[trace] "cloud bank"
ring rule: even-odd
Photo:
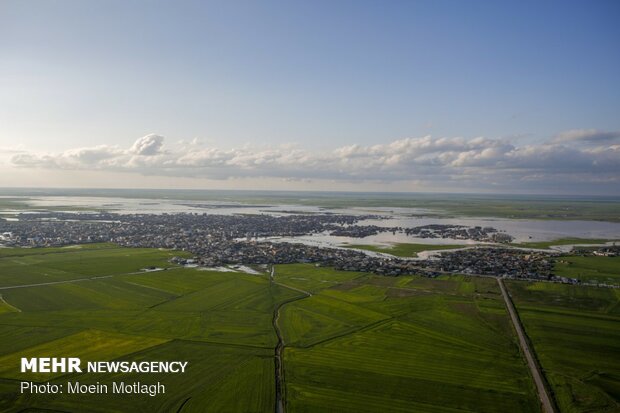
[[[560,133],[554,138],[553,142],[558,143],[578,142],[595,143],[599,143],[603,144],[610,143],[620,143],[620,131],[607,132],[594,129],[573,129]]]
[[[620,186],[620,132],[604,132],[596,130],[573,130],[558,134],[547,143],[519,146],[505,139],[473,138],[435,138],[428,136],[401,139],[388,143],[369,146],[355,145],[340,147],[327,152],[313,152],[298,146],[285,145],[272,147],[247,146],[229,149],[202,146],[196,142],[166,146],[164,136],[152,134],[140,138],[129,148],[103,145],[68,150],[58,153],[45,153],[25,152],[14,154],[11,159],[13,167],[128,172],[146,175],[219,179],[244,178],[277,178],[302,181],[325,180],[349,182],[356,184],[367,182],[414,182],[421,188],[464,188],[484,190],[510,191],[522,188],[551,188],[570,185],[586,187],[593,185],[608,187],[616,195]]]

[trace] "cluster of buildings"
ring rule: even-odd
[[[592,256],[590,255],[599,256],[612,257],[616,257],[620,256],[620,246],[616,245],[610,245],[612,246],[596,247],[581,247],[574,250],[575,254],[586,256]]]
[[[458,225],[431,224],[427,225],[407,228],[399,227],[383,227],[375,225],[359,225],[347,226],[336,228],[332,226],[327,228],[331,230],[330,235],[363,238],[371,235],[375,235],[382,232],[401,233],[419,238],[423,238],[427,239],[438,238],[464,240],[472,240],[482,242],[507,243],[512,241],[513,237],[504,232],[500,232],[496,229],[491,227],[479,227],[481,226],[470,227]]]
[[[559,279],[555,280],[553,272],[554,262],[553,256],[550,252],[532,251],[502,247],[478,247],[442,253],[435,265],[438,270],[442,272],[479,275],[501,276],[506,278],[523,279],[532,279],[556,281],[563,281]],[[566,278],[565,282],[573,282]]]
[[[358,250],[320,247],[300,243],[262,242],[257,238],[279,236],[292,237],[316,233],[344,231],[347,235],[364,233],[370,228],[374,231],[398,231],[429,237],[448,237],[486,241],[500,233],[492,228],[469,227],[449,225],[429,225],[412,228],[394,228],[358,226],[357,221],[379,217],[323,214],[276,216],[264,215],[222,215],[186,213],[176,214],[133,214],[127,215],[108,213],[87,214],[79,213],[47,213],[43,214],[20,214],[17,221],[0,221],[0,245],[28,247],[59,246],[81,243],[110,242],[123,246],[166,248],[187,251],[194,255],[195,264],[212,267],[227,264],[317,263],[344,270],[368,272],[391,276],[416,274],[433,277],[443,273],[458,273],[553,280],[552,260],[548,253],[485,247],[442,253],[438,259],[412,260],[374,256]]]
[[[422,238],[447,238],[461,240],[473,240],[481,242],[487,242],[508,243],[512,241],[513,237],[492,227],[484,227],[478,226],[470,227],[459,225],[430,224],[428,225],[403,229],[407,235],[413,235]]]
[[[291,237],[324,232],[326,227],[332,225],[352,225],[359,220],[375,216],[321,215],[300,215],[276,217],[267,215],[231,215],[195,214],[186,213],[157,215],[153,214],[69,213],[20,214],[17,221],[0,220],[0,242],[7,246],[22,246],[35,247],[60,246],[78,243],[111,242],[129,246],[153,246],[186,250],[202,250],[214,243],[228,243],[241,239],[249,240],[262,237],[281,236]]]

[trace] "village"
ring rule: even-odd
[[[535,279],[571,283],[577,283],[572,279],[562,279],[553,275],[553,253],[513,249],[499,243],[442,253],[435,257],[423,260],[392,257],[386,254],[373,255],[363,250],[321,247],[300,243],[264,241],[260,238],[279,236],[292,237],[322,233],[342,236],[360,237],[383,232],[401,232],[423,238],[444,238],[490,242],[498,240],[505,244],[513,238],[493,228],[469,227],[454,225],[430,225],[408,228],[355,225],[358,221],[381,218],[373,215],[354,216],[350,215],[324,214],[274,216],[263,214],[258,215],[174,214],[135,214],[50,212],[38,214],[19,214],[17,220],[0,220],[0,244],[4,246],[37,247],[55,247],[75,244],[108,242],[127,247],[145,247],[175,249],[190,252],[195,258],[191,261],[206,267],[236,264],[314,263],[344,270],[366,272],[389,276],[412,274],[433,277],[447,273],[454,273],[522,279]],[[176,259],[176,263],[184,264],[183,259]]]

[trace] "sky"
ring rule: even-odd
[[[5,0],[0,3],[0,187],[101,187],[320,190],[591,194],[620,195],[620,2],[613,0],[463,1],[459,0],[409,1],[173,1]]]

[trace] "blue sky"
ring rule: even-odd
[[[126,185],[153,186],[165,176],[169,185],[242,188],[259,184],[274,189],[351,188],[365,190],[388,185],[392,190],[459,189],[463,184],[454,175],[470,176],[466,189],[507,192],[547,191],[572,171],[545,170],[540,164],[524,173],[526,148],[553,145],[574,150],[566,155],[579,164],[577,180],[596,192],[620,191],[615,175],[619,175],[616,131],[620,131],[620,25],[619,1],[290,1],[286,2],[90,1],[70,1],[3,1],[0,7],[0,148],[5,154],[0,169],[12,173],[0,185],[114,186],[116,173]],[[376,164],[378,180],[343,157],[344,174],[317,172],[350,145],[359,145]],[[442,148],[454,155],[442,161],[439,149],[433,162],[416,148],[426,135],[433,140],[486,138],[484,147],[471,144]],[[151,133],[164,138],[158,145],[160,160],[130,157],[134,141]],[[399,167],[386,174],[379,173],[395,163],[389,146],[407,139],[417,140]],[[456,159],[489,149],[512,160],[495,157],[493,165],[464,163]],[[76,151],[98,147],[125,151],[122,159],[105,150],[104,163],[80,158]],[[520,178],[490,183],[476,178],[481,173],[492,176],[499,168],[512,177],[514,168],[522,171]],[[282,165],[292,160],[282,158],[291,146],[301,153],[294,163],[309,159],[305,173]],[[424,172],[423,163],[449,162],[449,170]],[[75,181],[75,169],[96,170],[87,182]],[[215,152],[222,164],[244,170],[241,174],[225,171],[211,157]],[[586,177],[587,162],[606,165],[603,172],[594,167]],[[189,163],[177,162],[199,152],[206,155]],[[269,155],[247,161],[247,152]],[[557,136],[571,132],[579,138],[561,140]],[[587,136],[608,134],[604,142]],[[240,151],[246,162],[236,163]],[[381,150],[373,155],[371,148],[378,145]],[[40,179],[42,169],[51,174]]]

